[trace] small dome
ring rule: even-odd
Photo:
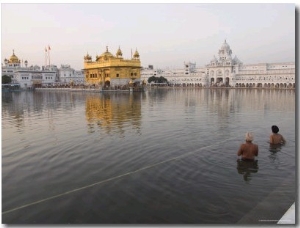
[[[113,54],[112,54],[108,51],[108,47],[106,47],[106,52],[103,53],[103,55],[102,53],[100,57],[114,57]]]
[[[135,58],[139,58],[139,54],[137,50],[136,50],[133,57]]]
[[[237,58],[237,57],[236,55],[233,60],[233,62],[238,64],[242,62]]]
[[[223,50],[230,50],[230,46],[226,43],[226,40],[225,40],[221,48]]]
[[[15,56],[14,51],[13,49],[13,54],[10,58],[10,62],[13,63],[19,63],[20,61],[16,55]]]
[[[216,59],[215,55],[211,61],[212,62],[217,62],[217,57]]]
[[[88,53],[86,54],[88,55],[84,56],[84,60],[86,60],[90,61],[92,58],[91,57]]]
[[[122,56],[122,52],[119,46],[119,50],[118,48],[116,55],[118,58],[118,56]]]

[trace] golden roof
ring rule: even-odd
[[[19,63],[20,61],[16,55],[15,56],[14,51],[13,49],[13,54],[10,58],[10,63]]]
[[[112,54],[108,51],[108,47],[106,47],[106,52],[103,53],[103,55],[102,53],[100,57],[106,57],[104,56],[109,57],[114,57],[113,54]]]

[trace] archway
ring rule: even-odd
[[[216,81],[218,85],[219,84],[223,84],[223,78],[222,77],[218,77]]]
[[[104,84],[105,87],[110,87],[110,81],[108,80],[106,80]]]
[[[230,81],[229,77],[226,77],[225,82],[225,86],[229,87],[227,86],[229,86],[229,81]]]

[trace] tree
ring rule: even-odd
[[[156,77],[154,76],[152,76],[148,78],[148,83],[155,82]]]
[[[169,81],[167,79],[161,76],[161,77],[158,78],[158,82],[161,83],[166,83]]]
[[[4,75],[2,77],[2,84],[7,84],[11,83],[12,80],[10,76]]]
[[[148,78],[148,83],[154,82],[157,83],[168,83],[168,80],[165,78],[161,76],[159,77],[152,76]]]

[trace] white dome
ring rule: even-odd
[[[230,50],[230,46],[226,43],[226,40],[225,40],[221,48],[221,50]]]

